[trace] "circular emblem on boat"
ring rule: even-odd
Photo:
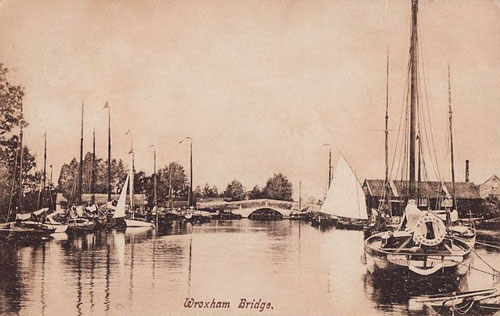
[[[420,244],[427,246],[433,246],[437,245],[442,242],[445,236],[446,232],[446,227],[441,219],[433,215],[428,213],[420,218],[417,222],[414,227],[414,231],[413,240],[415,243]]]

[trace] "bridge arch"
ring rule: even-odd
[[[251,212],[249,213],[247,217],[251,219],[258,217],[277,218],[281,218],[281,219],[286,216],[283,211],[278,208],[271,207],[267,206],[262,206],[264,207],[256,208]]]
[[[274,212],[284,217],[288,217],[290,215],[291,209],[285,209],[283,208],[266,205],[259,205],[261,206],[247,207],[241,207],[238,209],[231,210],[233,214],[237,214],[243,217],[244,218],[248,218],[250,215],[263,210],[269,210]]]

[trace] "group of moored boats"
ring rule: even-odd
[[[421,139],[426,131],[420,129],[422,121],[428,117],[428,113],[424,115],[418,111],[423,111],[419,104],[418,55],[419,48],[417,19],[418,13],[418,0],[411,0],[411,35],[408,73],[406,118],[400,124],[403,131],[398,138],[403,147],[401,151],[401,179],[405,186],[404,196],[399,196],[397,202],[402,206],[402,215],[393,218],[388,163],[388,104],[386,104],[385,148],[386,152],[386,178],[384,182],[385,194],[377,209],[372,209],[369,218],[362,188],[354,172],[344,158],[340,157],[333,179],[319,213],[313,219],[313,225],[364,230],[364,248],[362,259],[371,275],[396,277],[397,283],[406,280],[422,280],[426,281],[441,280],[447,284],[455,282],[465,276],[471,269],[475,253],[476,231],[472,220],[459,219],[455,194],[455,186],[451,97],[451,83],[448,84],[449,102],[449,123],[447,132],[451,164],[452,192],[440,192],[440,205],[436,204],[435,209],[431,208],[430,198],[420,191],[421,178],[427,177]],[[413,300],[426,304],[439,313],[456,313],[465,314],[477,307],[481,313],[498,312],[500,308],[500,289],[496,288],[463,292],[439,293],[445,286],[427,287],[426,292]],[[491,267],[492,273],[498,278],[500,272]],[[447,78],[450,82],[449,68]]]
[[[71,234],[93,232],[99,230],[116,229],[121,230],[134,227],[170,227],[175,220],[197,223],[209,222],[212,214],[195,210],[165,210],[154,207],[152,211],[145,214],[134,212],[127,212],[126,200],[129,177],[127,177],[117,203],[109,202],[101,206],[94,205],[85,207],[81,205],[53,211],[45,208],[29,213],[17,214],[15,220],[7,223],[0,223],[0,240],[23,242],[34,242],[48,240],[52,234],[59,233]]]

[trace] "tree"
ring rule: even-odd
[[[206,183],[201,193],[203,198],[214,198],[219,196],[218,190],[216,186],[211,187]]]
[[[264,197],[264,194],[258,185],[255,185],[251,191],[249,193],[249,198],[252,199],[260,199]]]
[[[243,186],[239,181],[235,180],[231,181],[233,182],[228,183],[228,184],[225,191],[224,192],[224,196],[228,198],[231,198],[231,200],[236,201],[243,200],[243,199],[245,195],[245,190]]]
[[[25,127],[27,125],[23,118],[22,107],[22,102],[24,95],[24,91],[22,87],[18,85],[13,85],[7,81],[7,76],[8,70],[0,62],[0,139],[4,140],[7,134],[17,127],[21,126]]]
[[[74,157],[69,164],[64,164],[62,165],[58,181],[58,191],[62,193],[64,197],[71,201],[76,200],[76,188],[78,179],[79,167],[79,163]],[[128,174],[128,168],[121,159],[119,160],[113,159],[111,163],[111,178],[112,176],[111,189],[112,193],[120,193]],[[96,157],[96,162],[94,180],[94,189],[93,193],[107,193],[107,173],[108,163],[100,158]],[[92,153],[87,153],[83,162],[82,187],[82,193],[91,193],[90,186],[90,180],[92,165]],[[139,177],[134,183],[134,190],[139,189],[139,192],[142,192],[144,185],[143,174],[139,173]]]
[[[158,172],[159,175],[158,180],[158,199],[159,203],[164,203],[168,201],[169,196],[170,186],[172,189],[172,200],[187,200],[189,188],[188,180],[185,174],[183,166],[176,162],[172,162],[162,168]]]
[[[193,189],[193,197],[195,200],[199,199],[203,197],[203,194],[201,189],[199,185],[197,185],[195,189],[194,191]]]
[[[288,201],[293,201],[292,197],[293,191],[292,185],[286,177],[281,173],[277,173],[279,174],[275,174],[268,180],[264,189],[264,193],[267,198],[272,199]]]

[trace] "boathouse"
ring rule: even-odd
[[[453,182],[424,181],[417,184],[417,194],[419,197],[419,207],[422,209],[440,209],[452,206]],[[479,211],[482,200],[478,186],[471,182],[456,182],[455,187],[457,203],[457,209],[460,217],[469,217],[469,210],[473,216]],[[398,216],[402,215],[409,196],[409,181],[401,181],[395,180],[388,183],[389,200],[393,215]],[[365,193],[368,210],[377,209],[385,197],[384,180],[378,179],[366,179],[363,184],[363,189]]]
[[[500,199],[500,179],[497,175],[493,175],[485,181],[479,186],[480,188],[480,197],[484,199],[488,197]]]

